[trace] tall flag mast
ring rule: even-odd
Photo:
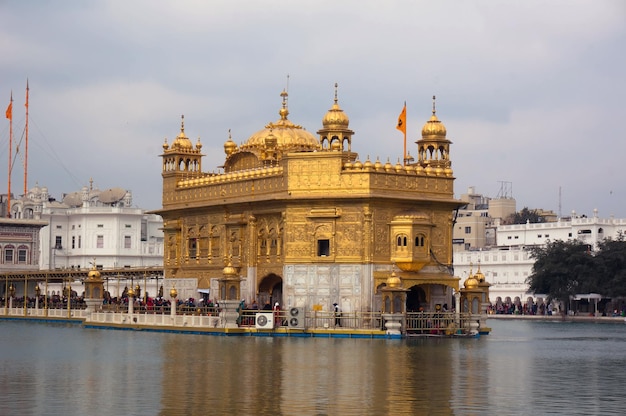
[[[26,195],[28,190],[27,188],[28,186],[28,131],[29,109],[29,84],[27,78],[26,95],[26,101],[25,105],[26,109],[25,132],[25,149],[24,172],[24,195]]]
[[[13,100],[11,91],[10,103],[6,111],[6,118],[9,119],[10,125],[9,138],[8,175],[8,187],[7,192],[8,196],[7,203],[7,217],[11,217],[11,184],[12,162],[12,140],[13,136],[12,123],[12,106]]]
[[[405,101],[403,109],[398,118],[398,120],[396,128],[402,132],[403,132],[404,136],[404,143],[403,162],[405,166],[407,162],[406,140],[406,101]]]

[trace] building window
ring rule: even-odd
[[[327,239],[321,239],[317,241],[317,256],[320,257],[326,257],[330,255],[330,241]]]
[[[126,249],[130,249],[131,247],[131,236],[124,236],[124,248]]]
[[[74,236],[72,236],[71,248],[74,249],[75,247],[75,243],[76,237]]]
[[[538,238],[542,238],[542,235],[540,234],[537,235]]]
[[[423,235],[419,235],[415,237],[415,246],[418,247],[424,247],[424,237]]]
[[[190,238],[188,243],[189,255],[190,258],[195,259],[197,255],[197,239],[195,238]]]
[[[62,226],[60,225],[56,225],[56,229],[62,229]]]
[[[104,246],[104,236],[102,235],[97,235],[97,239],[96,248],[103,248]]]
[[[78,246],[79,250],[81,248],[81,244],[82,238],[80,237],[83,237],[79,235],[78,238]]]
[[[466,226],[465,229],[465,234],[471,234],[471,226]]]
[[[131,224],[125,224],[125,228],[132,228]]]
[[[103,228],[103,224],[97,224],[97,228]]]
[[[23,249],[18,249],[18,263],[23,264],[25,264],[27,261],[27,250]]]
[[[407,237],[404,235],[401,235],[397,236],[397,246],[400,247],[406,247],[407,245]]]
[[[13,263],[13,249],[11,248],[6,248],[4,254],[4,263],[9,263],[7,264]]]
[[[63,248],[62,245],[62,236],[55,236],[55,244],[54,248],[59,250]]]

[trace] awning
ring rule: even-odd
[[[599,294],[594,293],[591,293],[587,294],[577,294],[572,298],[575,300],[582,300],[587,299],[585,300],[598,299],[603,299],[603,296]]]
[[[199,289],[201,288],[197,289],[197,290],[199,293],[208,294],[210,293],[210,289]]]

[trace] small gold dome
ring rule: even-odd
[[[338,105],[337,90],[338,85],[339,84],[335,83],[335,94],[334,103],[330,110],[326,113],[322,120],[322,123],[325,129],[347,128],[349,125],[349,118]]]
[[[101,275],[101,273],[96,269],[94,268],[88,272],[88,279],[99,279]]]
[[[232,265],[230,261],[224,268],[223,271],[223,275],[226,277],[230,277],[235,276],[237,275],[237,271]]]
[[[446,129],[443,123],[439,121],[436,115],[435,100],[435,96],[433,96],[433,104],[432,115],[429,121],[423,126],[422,131],[422,137],[424,138],[432,136],[436,136],[445,138],[447,133]]]
[[[392,288],[396,288],[401,287],[402,281],[401,283],[401,279],[397,276],[395,272],[392,272],[392,273],[387,279],[386,283],[388,287]]]
[[[184,129],[184,114],[181,118],[181,129],[180,133],[173,142],[170,149],[177,150],[192,150],[193,146],[189,138],[185,136]]]
[[[474,289],[478,287],[479,282],[478,280],[473,273],[472,268],[471,266],[468,278],[466,279],[464,283],[464,287],[467,289]]]
[[[226,155],[228,156],[235,152],[237,150],[237,146],[235,142],[233,140],[232,142],[231,132],[229,128],[229,132],[228,139],[224,144],[224,150]]]
[[[170,297],[175,299],[177,297],[178,293],[175,287],[173,287],[170,291]]]

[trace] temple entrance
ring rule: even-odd
[[[260,309],[265,308],[269,305],[269,309],[272,309],[275,303],[278,302],[282,310],[283,306],[282,295],[283,283],[282,278],[275,274],[270,274],[261,279],[258,290],[258,297],[257,301]]]
[[[426,295],[423,289],[419,286],[412,286],[407,294],[407,298],[406,303],[407,312],[418,312],[420,309],[420,307],[427,308],[426,301]]]

